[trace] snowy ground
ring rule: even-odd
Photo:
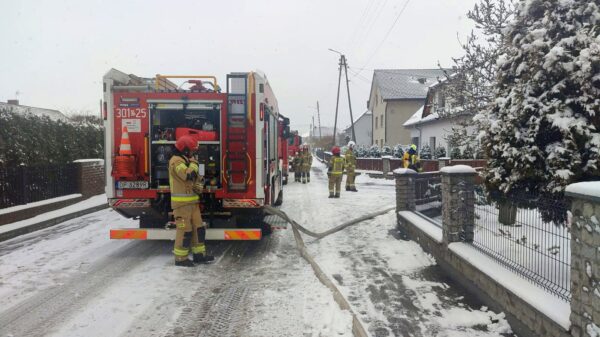
[[[282,230],[259,242],[211,243],[210,248],[218,258],[215,264],[189,269],[176,268],[172,265],[171,242],[108,241],[108,227],[130,227],[135,224],[108,209],[37,232],[0,243],[0,336],[249,336],[254,337],[277,336],[351,336],[351,314],[339,309],[328,289],[317,280],[310,267],[297,253],[291,230]],[[309,250],[346,296],[373,336],[498,336],[511,329],[501,315],[478,309],[479,305],[468,299],[441,276],[432,258],[423,253],[418,244],[395,239],[395,216],[391,213],[318,241],[305,237]],[[393,181],[371,179],[362,175],[357,181],[358,193],[342,192],[342,199],[328,199],[323,165],[315,161],[311,183],[304,185],[291,182],[286,186],[283,210],[307,228],[322,231],[368,211],[393,205],[394,192]]]

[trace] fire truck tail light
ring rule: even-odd
[[[264,119],[264,113],[265,105],[266,104],[262,103],[260,105],[260,120],[263,121]]]

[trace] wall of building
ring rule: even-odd
[[[435,148],[442,147],[446,148],[446,153],[449,154],[450,149],[449,149],[446,138],[451,132],[453,126],[469,117],[459,117],[459,118],[436,120],[417,126],[421,128],[420,132],[415,126],[407,127],[410,132],[410,139],[420,136],[420,144],[415,144],[420,148],[426,144],[431,146],[431,137],[435,137]],[[473,132],[474,127],[466,128],[469,133]],[[433,146],[431,150],[435,150]]]
[[[362,145],[367,146],[371,145],[372,135],[372,115],[363,115],[359,120],[355,122],[355,126],[354,127],[356,135],[356,141],[357,145]]]
[[[397,144],[411,144],[411,130],[404,127],[403,125],[424,103],[424,99],[412,99],[410,100],[395,100],[387,101],[387,120],[384,120],[384,126],[387,131],[387,135],[385,143],[390,146],[393,146]]]
[[[372,142],[369,144],[376,144],[380,146],[384,142],[385,132],[384,128],[381,127],[381,120],[385,114],[387,102],[383,101],[380,93],[378,88],[375,88],[373,91],[369,101],[369,109],[372,113]]]

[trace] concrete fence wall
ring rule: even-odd
[[[44,213],[63,208],[86,199],[92,196],[104,193],[105,180],[104,173],[104,165],[102,160],[87,160],[73,162],[77,166],[76,175],[72,178],[77,181],[77,193],[82,195],[79,197],[51,203],[44,203],[43,205],[32,207],[25,207],[20,210],[16,210],[13,212],[5,213],[0,216],[0,225],[3,225],[31,218]]]
[[[478,176],[475,170],[468,172],[464,170],[442,170],[442,228],[439,236],[439,227],[432,223],[428,227],[422,224],[423,220],[415,210],[415,181],[418,174],[411,170],[399,170],[394,173],[396,181],[396,200],[398,228],[405,238],[417,241],[423,249],[434,256],[439,266],[452,278],[494,310],[504,312],[516,333],[520,336],[529,336],[576,337],[600,335],[600,198],[578,193],[566,193],[572,200],[573,224],[571,230],[571,276],[570,329],[566,329],[564,321],[559,323],[540,311],[539,307],[525,301],[494,278],[480,270],[462,256],[455,253],[449,246],[454,242],[470,243],[473,239],[475,218],[474,211],[474,185]],[[568,302],[563,302],[566,312],[569,306]]]

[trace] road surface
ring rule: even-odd
[[[305,337],[328,336],[351,336],[351,313],[339,309],[329,290],[318,281],[309,265],[298,255],[291,230],[280,230],[259,242],[212,242],[208,248],[218,258],[214,264],[185,269],[173,266],[172,242],[130,241],[108,241],[108,227],[135,227],[135,222],[123,218],[111,210],[104,210],[40,231],[0,243],[0,336],[294,336]],[[396,239],[395,214],[390,213],[320,240],[305,239],[309,251],[350,302],[372,336],[510,336],[510,328],[502,315],[488,311],[443,277],[433,259],[422,251],[417,244]],[[285,189],[283,210],[305,227],[320,232],[350,219],[394,204],[394,181],[372,179],[362,176],[357,179],[358,193],[343,192],[341,199],[329,199],[323,165],[317,161],[313,167],[311,184],[290,183]]]

